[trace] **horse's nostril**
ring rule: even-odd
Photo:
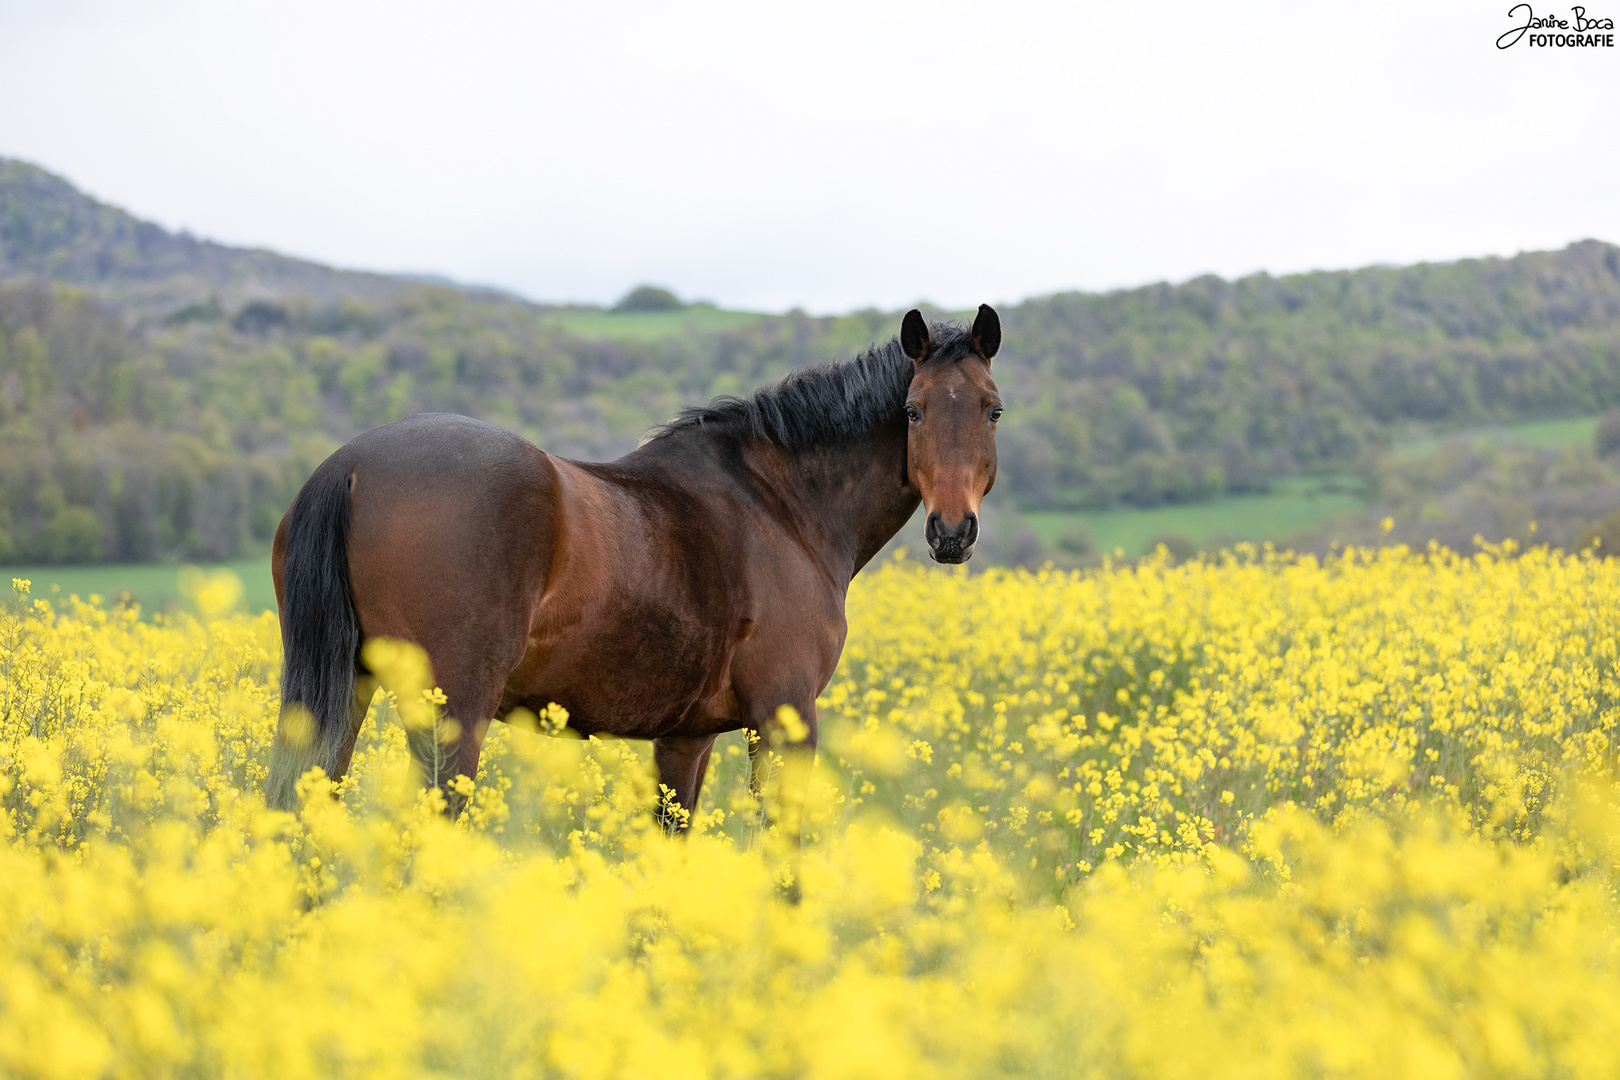
[[[938,511],[929,514],[925,528],[925,537],[935,557],[943,561],[960,562],[976,542],[979,532],[978,516],[969,510],[955,526],[946,526]]]

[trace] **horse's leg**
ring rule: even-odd
[[[805,732],[787,732],[775,721],[766,728],[766,738],[779,747],[782,761],[778,795],[783,828],[797,848],[801,840],[803,819],[818,742],[815,707],[813,700],[797,708]]]
[[[749,725],[759,738],[750,740],[750,786],[762,805],[763,824],[777,836],[782,844],[790,879],[783,887],[783,896],[795,903],[799,901],[798,865],[803,833],[804,813],[818,739],[814,696],[792,703],[804,727],[801,731],[788,731],[776,716],[774,707]]]
[[[466,797],[456,790],[456,777],[476,779],[482,743],[499,704],[507,672],[486,660],[474,661],[458,649],[428,650],[435,678],[447,698],[438,727],[407,732],[407,742],[425,787],[437,787],[445,798],[447,816],[455,819],[465,807]]]
[[[359,732],[379,684],[375,676],[363,669],[356,672],[354,688],[350,703],[347,726],[337,752],[331,777],[334,783],[342,779],[347,773],[350,767]]]
[[[761,821],[769,837],[772,833],[787,876],[780,882],[782,898],[797,905],[802,895],[799,882],[799,858],[804,842],[805,804],[810,796],[810,772],[815,764],[816,732],[815,697],[794,704],[805,730],[786,730],[773,709],[755,722],[759,738],[747,747],[750,758],[750,786],[760,800]]]
[[[794,707],[804,727],[804,731],[787,731],[776,717],[774,708],[749,723],[750,791],[757,798],[763,798],[768,793],[802,808],[804,795],[808,788],[809,770],[817,751],[818,735],[814,698]]]
[[[749,784],[750,792],[756,800],[763,799],[768,777],[769,752],[762,734],[754,728],[746,728],[745,733],[748,739],[749,773]]]
[[[653,740],[654,758],[659,774],[661,793],[659,814],[661,823],[667,833],[674,834],[684,833],[690,826],[691,816],[696,814],[698,797],[705,777],[715,736],[657,738]],[[669,799],[686,812],[684,817],[674,812]],[[673,795],[665,795],[662,788],[668,788]]]

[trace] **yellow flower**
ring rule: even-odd
[[[299,818],[263,808],[264,760],[278,717],[279,634],[274,616],[231,614],[228,587],[197,579],[194,617],[25,600],[0,615],[0,1075],[900,1076],[1613,1075],[1620,1072],[1620,825],[1614,767],[1620,719],[1620,564],[1504,545],[1471,552],[1345,549],[1322,561],[1251,544],[1174,567],[1157,559],[1085,572],[941,572],[905,559],[862,575],[850,591],[846,652],[813,717],[782,708],[773,731],[723,736],[695,808],[658,786],[647,743],[571,736],[565,702],[490,728],[478,776],[450,782],[466,812],[447,822],[445,793],[411,787],[406,728],[454,732],[425,656],[412,645],[374,640],[365,657],[384,683],[340,784],[312,769]],[[777,786],[795,768],[805,780],[801,852],[753,779]],[[812,773],[783,744],[806,738],[814,718],[822,748]],[[664,838],[658,806],[691,826],[684,841]]]

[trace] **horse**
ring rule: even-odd
[[[853,577],[925,506],[924,535],[933,560],[952,565],[969,559],[979,536],[978,510],[996,475],[995,429],[1004,408],[989,369],[1002,341],[999,316],[984,304],[970,327],[927,323],[915,308],[904,316],[898,337],[841,363],[801,370],[747,398],[725,397],[685,410],[624,457],[600,464],[563,459],[499,428],[456,414],[420,413],[368,431],[335,451],[310,475],[276,530],[271,560],[284,646],[282,705],[265,791],[271,807],[297,810],[299,778],[318,765],[333,781],[344,777],[378,680],[362,660],[362,644],[376,638],[404,639],[425,650],[455,737],[441,752],[410,740],[425,785],[441,789],[453,814],[460,808],[454,778],[474,778],[489,723],[558,703],[575,733],[651,739],[659,779],[686,814],[664,821],[675,832],[695,810],[715,738],[741,728],[760,733],[756,746],[785,745],[777,710],[790,705],[802,720],[792,734],[813,757],[817,735],[815,701],[834,674],[846,635],[845,597]]]

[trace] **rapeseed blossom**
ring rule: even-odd
[[[190,583],[203,619],[33,598],[19,581],[0,639],[0,1075],[34,1076],[1097,1077],[1613,1076],[1620,1072],[1620,804],[1615,787],[1620,566],[1546,551],[1351,551],[1324,562],[1244,546],[1214,559],[1068,571],[938,572],[897,561],[862,577],[851,592],[845,660],[818,705],[821,745],[797,856],[747,787],[747,735],[723,736],[686,840],[666,841],[656,823],[660,797],[646,744],[570,737],[561,705],[492,729],[479,777],[456,780],[466,810],[450,823],[441,794],[414,791],[405,744],[443,702],[406,648],[382,644],[371,658],[386,679],[345,780],[306,776],[302,818],[266,810],[261,791],[278,709],[279,633],[274,616],[223,615],[238,595],[227,580]]]

